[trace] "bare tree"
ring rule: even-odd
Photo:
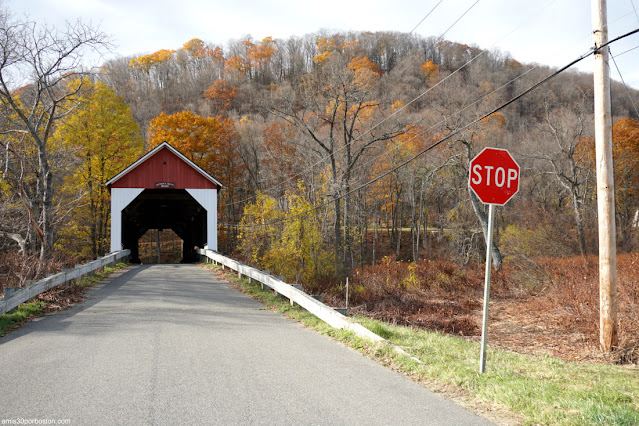
[[[69,84],[80,75],[86,73],[81,71],[85,52],[90,49],[96,52],[108,47],[107,37],[96,29],[79,21],[60,31],[26,20],[13,20],[8,12],[0,11],[0,110],[5,124],[0,132],[4,137],[0,143],[6,154],[3,179],[7,179],[10,170],[25,171],[23,166],[15,167],[15,163],[24,164],[26,155],[33,151],[36,167],[35,185],[28,191],[21,176],[14,179],[14,190],[18,191],[25,208],[29,211],[30,222],[39,238],[40,258],[44,260],[50,258],[53,245],[53,220],[52,215],[54,191],[49,141],[57,121],[73,110],[78,103],[72,99],[81,88],[81,83]],[[30,149],[22,150],[12,149],[12,143],[16,140],[23,140]]]
[[[357,70],[351,65],[347,64],[345,55],[335,52],[313,72],[304,77],[302,83],[295,88],[282,88],[271,106],[271,112],[296,127],[308,140],[316,156],[326,158],[330,172],[331,186],[331,195],[334,201],[334,247],[336,264],[342,267],[343,272],[348,271],[351,262],[350,219],[349,195],[354,181],[353,171],[360,163],[363,157],[376,143],[394,138],[406,132],[405,123],[391,120],[378,127],[370,127],[375,121],[371,119],[381,107],[379,99],[379,73],[365,68]]]
[[[545,109],[544,123],[540,130],[546,142],[542,146],[542,151],[537,152],[533,157],[544,161],[549,167],[544,173],[552,175],[563,189],[570,196],[577,233],[577,240],[579,248],[581,254],[585,254],[587,250],[584,228],[584,221],[583,214],[584,204],[588,198],[589,184],[593,177],[589,159],[590,151],[587,146],[588,140],[587,136],[589,123],[583,104],[583,93],[581,93],[581,101],[569,108],[565,107],[552,109],[547,102]]]

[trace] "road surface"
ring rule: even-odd
[[[56,421],[60,424],[133,425],[216,424],[415,425],[476,425],[488,422],[354,351],[264,308],[260,303],[241,294],[212,272],[193,265],[147,265],[134,268],[90,290],[86,301],[70,309],[34,321],[0,340],[0,420]]]

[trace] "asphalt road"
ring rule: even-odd
[[[36,320],[0,340],[0,419],[50,420],[68,424],[131,425],[208,424],[427,425],[476,425],[488,422],[354,351],[263,308],[261,304],[243,295],[211,272],[192,265],[152,265],[135,268],[89,291],[89,299],[71,309]]]

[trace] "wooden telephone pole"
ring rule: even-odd
[[[600,49],[598,48],[608,42],[607,9],[606,0],[591,0],[593,32],[596,51],[595,53],[594,86],[595,138],[596,150],[597,190],[599,232],[599,270],[600,292],[600,345],[602,350],[610,352],[617,343],[617,289],[616,232],[612,148],[612,128],[610,90],[609,59],[609,50],[607,46]]]

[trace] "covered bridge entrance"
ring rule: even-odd
[[[139,261],[138,239],[149,229],[172,229],[183,241],[183,261],[193,261],[197,259],[194,247],[206,247],[217,251],[217,195],[222,186],[218,181],[167,143],[165,141],[107,182],[111,195],[111,252],[123,249],[131,249],[131,261]]]

